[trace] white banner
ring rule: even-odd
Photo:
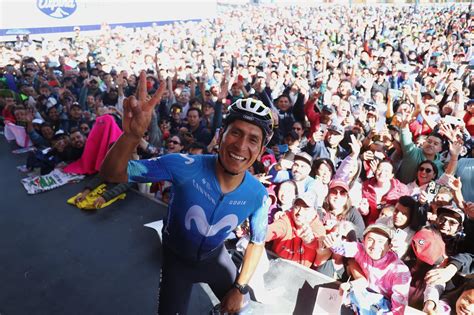
[[[181,20],[204,19],[216,17],[217,8],[217,0],[201,0],[197,1],[181,0],[140,0],[136,1],[94,0],[0,0],[1,5],[0,16],[0,31],[15,29],[53,28],[64,29],[59,31],[71,31],[65,28],[76,26],[86,26],[99,25],[103,23],[113,24],[172,21]]]
[[[76,175],[63,173],[61,169],[55,169],[48,174],[40,176],[32,177],[28,177],[21,180],[21,182],[26,190],[28,194],[36,194],[50,190],[64,185],[70,182],[82,180],[85,176],[81,175]]]

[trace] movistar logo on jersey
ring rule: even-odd
[[[211,237],[217,234],[224,229],[226,229],[225,233],[229,233],[237,227],[238,223],[238,217],[234,214],[230,214],[225,216],[213,225],[210,225],[203,209],[203,208],[197,205],[192,205],[188,210],[185,217],[185,227],[189,232],[193,221],[199,233],[204,236]]]
[[[37,5],[38,9],[42,11],[45,14],[51,17],[59,19],[67,18],[75,12],[77,8],[76,0],[37,0]]]

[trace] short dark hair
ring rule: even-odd
[[[291,101],[289,95],[284,93],[285,94],[282,94],[275,99],[275,102],[277,102],[282,98],[284,98],[282,97],[289,99],[287,100]]]
[[[73,135],[71,134],[78,132],[82,135],[83,135],[81,130],[79,129],[81,128],[76,127],[72,127],[70,130],[69,135]]]
[[[199,142],[194,142],[189,145],[187,150],[188,152],[193,149],[201,149],[204,155],[208,153],[207,148],[203,143]]]
[[[444,142],[444,138],[440,133],[436,132],[432,132],[427,136],[430,137],[430,136],[439,138],[441,141],[443,145]]]
[[[419,169],[421,165],[426,164],[430,164],[432,167],[435,175],[435,179],[438,178],[438,170],[437,166],[433,161],[429,160],[425,160],[421,162],[420,162],[417,167],[417,171]]]
[[[189,111],[194,111],[198,112],[199,117],[202,117],[202,111],[199,109],[195,107],[192,107],[188,109],[187,113],[191,112]]]
[[[417,206],[417,204],[416,202],[411,196],[407,195],[405,196],[400,197],[398,201],[401,205],[410,209],[410,213],[413,214]]]
[[[308,174],[312,177],[315,177],[317,171],[322,164],[326,164],[330,169],[332,173],[331,174],[331,178],[335,173],[335,168],[333,163],[331,159],[327,158],[319,158],[315,160],[314,159],[313,163],[310,174]]]

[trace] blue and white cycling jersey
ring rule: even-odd
[[[167,219],[163,231],[163,242],[178,255],[184,258],[192,260],[202,260],[209,256],[215,248],[221,245],[230,233],[247,218],[249,218],[252,243],[263,243],[265,240],[268,222],[269,201],[267,192],[263,185],[248,172],[245,173],[244,180],[234,191],[223,194],[215,173],[217,155],[199,155],[169,154],[156,159],[144,160],[133,160],[128,163],[128,177],[131,182],[155,182],[163,180],[172,181],[172,198],[169,203]]]

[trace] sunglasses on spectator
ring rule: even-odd
[[[439,224],[443,224],[447,222],[449,226],[454,226],[459,225],[459,221],[458,221],[454,219],[443,216],[439,216],[437,219],[439,223]]]
[[[167,142],[175,145],[180,145],[181,143],[177,141],[173,140],[170,140]]]
[[[295,131],[302,130],[302,128],[298,127],[293,127],[292,130],[297,130]]]
[[[340,189],[331,189],[329,193],[333,195],[347,196],[348,192],[346,190]]]
[[[425,173],[430,174],[433,170],[430,168],[419,167],[418,171],[421,172],[427,172]]]

